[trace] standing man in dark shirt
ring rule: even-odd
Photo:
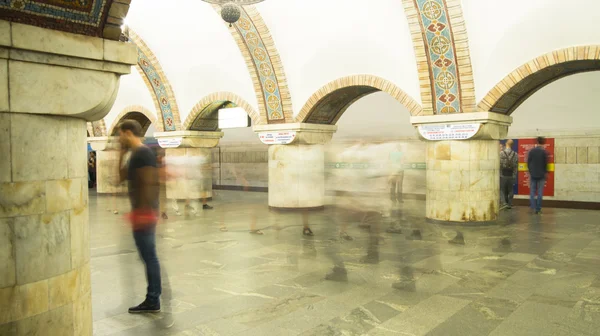
[[[500,162],[501,184],[501,209],[511,209],[514,196],[513,188],[517,177],[518,167],[518,155],[512,148],[514,143],[512,139],[507,139],[505,147],[500,153]]]
[[[527,161],[530,178],[530,203],[531,211],[541,215],[541,210],[544,186],[547,176],[548,154],[543,147],[545,140],[543,137],[538,137],[536,146],[529,151]],[[537,192],[537,201],[535,196]]]
[[[157,218],[157,214],[159,207],[159,186],[157,164],[155,155],[150,148],[143,145],[141,137],[143,136],[141,126],[137,121],[127,120],[119,125],[119,135],[122,148],[120,159],[120,176],[122,181],[128,179],[128,190],[132,208],[131,219],[133,230],[133,236],[140,255],[145,264],[148,287],[145,301],[138,306],[129,308],[129,313],[153,313],[160,312],[161,278],[160,267],[156,249],[156,242],[155,237]],[[125,155],[128,151],[132,151],[128,167],[123,167],[122,162]]]

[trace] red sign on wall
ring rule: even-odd
[[[527,157],[530,150],[535,147],[536,139],[517,139],[519,140],[514,140],[519,158],[519,165],[517,181],[518,188],[516,193],[519,195],[530,195],[529,176],[527,162]],[[545,184],[544,192],[544,196],[554,196],[554,176],[555,160],[554,156],[555,142],[553,138],[547,138],[544,147],[548,154],[548,177]]]

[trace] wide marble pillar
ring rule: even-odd
[[[489,222],[497,219],[499,208],[499,140],[505,138],[512,118],[508,116],[485,112],[445,115],[411,117],[412,124],[416,126],[420,137],[427,142],[426,215],[428,219],[450,223],[468,223]]]
[[[253,128],[263,143],[270,144],[268,152],[268,170],[269,174],[268,189],[268,204],[270,208],[286,210],[319,209],[324,207],[325,201],[325,152],[324,145],[329,142],[337,129],[336,125],[324,125],[299,123],[294,124],[260,125]]]
[[[0,20],[0,335],[64,335],[91,336],[92,328],[88,212],[86,122],[102,118],[110,109],[117,93],[120,76],[130,72],[131,65],[136,62],[136,47],[119,42],[69,34]]]
[[[166,186],[166,197],[170,200],[186,200],[209,199],[213,197],[212,187],[213,183],[212,148],[216,147],[223,136],[223,132],[191,131],[174,131],[170,132],[160,132],[154,133],[154,137],[158,139],[160,146],[165,148],[165,160],[168,168],[175,176],[167,181]]]

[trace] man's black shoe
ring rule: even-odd
[[[209,210],[213,209],[213,207],[207,204],[204,204],[203,207],[204,210]]]
[[[145,301],[137,306],[129,308],[129,313],[135,314],[136,313],[157,313],[161,311],[160,304],[159,302],[155,303],[150,302],[146,299]]]

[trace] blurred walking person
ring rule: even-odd
[[[129,313],[153,313],[160,312],[161,278],[160,267],[156,249],[156,233],[157,213],[159,209],[158,189],[159,185],[156,157],[152,150],[142,143],[142,127],[137,121],[127,120],[119,125],[119,140],[122,146],[119,166],[123,167],[123,161],[126,153],[130,150],[131,154],[127,167],[120,169],[120,179],[128,181],[128,191],[132,209],[130,216],[133,232],[133,236],[139,253],[145,265],[147,282],[148,282],[146,300],[137,306],[129,308]]]

